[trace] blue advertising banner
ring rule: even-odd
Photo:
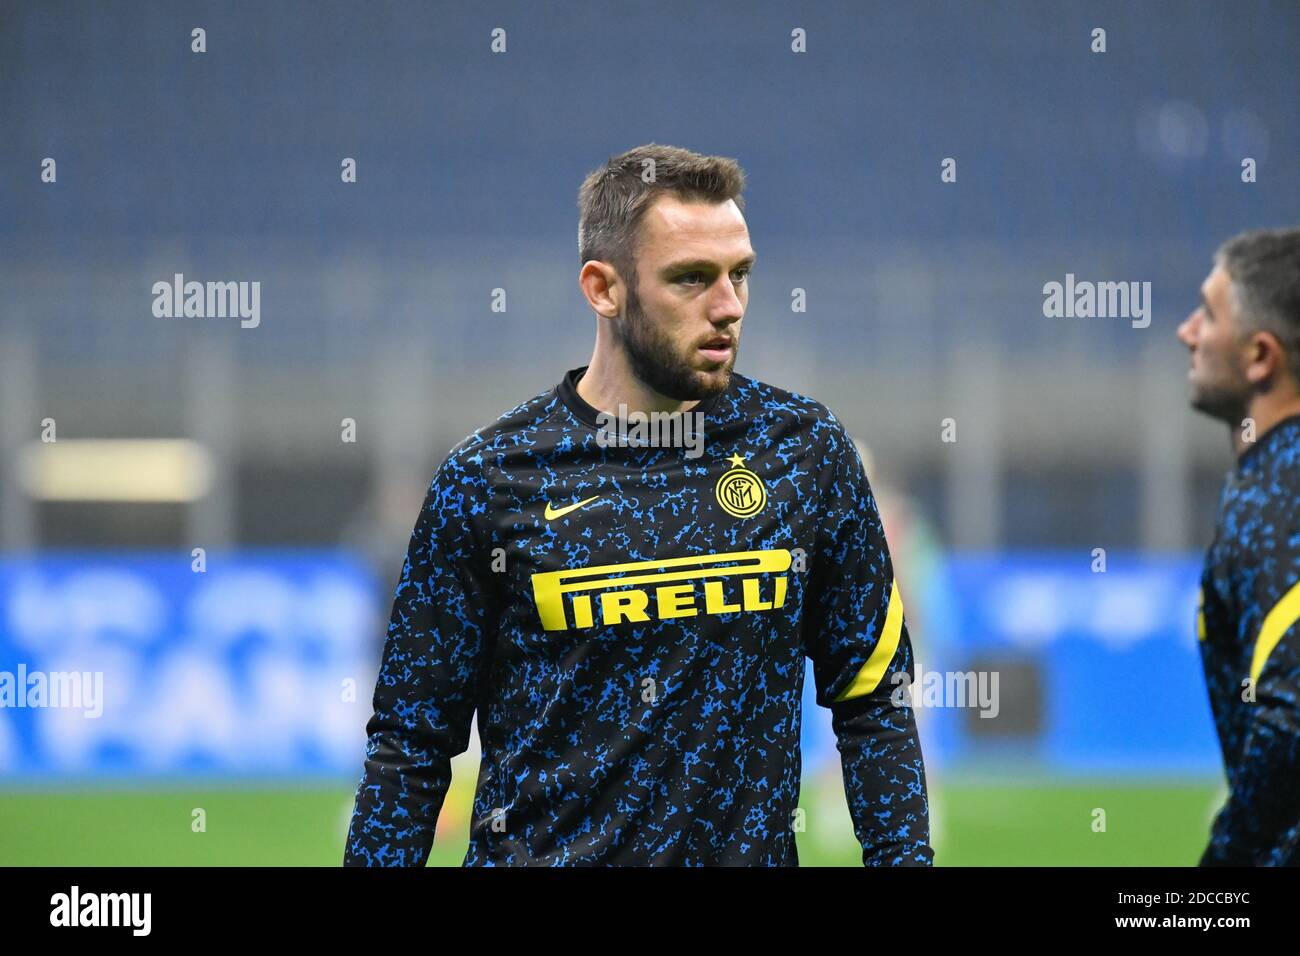
[[[1201,558],[1110,556],[1103,571],[1095,571],[1096,559],[1070,557],[967,558],[953,566],[954,583],[962,604],[962,649],[967,655],[1006,660],[1034,660],[1041,675],[1042,732],[1038,752],[1051,766],[1081,772],[1114,769],[1159,772],[1217,772],[1220,759],[1202,672],[1195,625]]]
[[[911,691],[928,763],[996,774],[1022,769],[1027,772],[1210,775],[1221,773],[1221,762],[1202,674],[1195,630],[1201,556],[1072,555],[951,555],[922,587],[913,581],[907,612],[915,649],[920,670]],[[804,712],[805,766],[836,758],[828,713],[815,707],[812,689],[807,688]]]
[[[294,776],[359,774],[379,654],[391,601],[391,583],[377,581],[367,565],[343,552],[210,553],[204,571],[193,570],[190,555],[55,554],[0,560],[0,773],[4,778],[167,775]],[[1113,558],[1101,574],[1076,555],[952,556],[924,592],[914,586],[907,607],[920,670],[910,692],[931,764],[1002,772],[1018,764],[1046,772],[1218,773],[1219,761],[1193,630],[1199,558]],[[808,772],[839,764],[828,711],[815,706],[811,679],[805,692],[803,764]]]
[[[0,560],[0,772],[6,776],[120,774],[303,774],[359,770],[384,621],[375,583],[362,563],[338,553],[213,553],[208,553],[204,571],[193,570],[190,555],[123,556],[66,554]]]

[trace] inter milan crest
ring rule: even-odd
[[[738,518],[746,518],[754,516],[764,508],[767,498],[765,487],[758,475],[744,466],[745,459],[736,453],[727,459],[733,464],[720,478],[716,484],[715,491],[718,502],[727,513]]]

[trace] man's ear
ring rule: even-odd
[[[590,260],[583,265],[579,275],[579,285],[590,306],[598,315],[608,318],[616,318],[621,308],[620,290],[622,286],[616,270],[608,264],[597,260]]]
[[[1264,386],[1271,385],[1278,377],[1286,374],[1287,364],[1285,350],[1276,335],[1269,331],[1260,330],[1252,333],[1247,341],[1245,375],[1251,385]]]

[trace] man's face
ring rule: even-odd
[[[703,399],[726,390],[737,355],[742,320],[748,301],[748,274],[755,258],[743,216],[733,200],[720,204],[685,202],[668,193],[657,198],[642,217],[635,281],[629,283],[625,313],[615,325],[635,375],[658,393],[680,401]]]
[[[1246,355],[1229,274],[1220,266],[1216,266],[1201,286],[1202,304],[1186,318],[1177,331],[1178,339],[1190,349],[1190,367],[1188,376],[1192,391],[1191,405],[1200,411],[1233,424],[1239,424],[1247,409],[1251,388],[1245,372]]]

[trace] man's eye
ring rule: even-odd
[[[740,274],[739,278],[733,281],[742,281],[747,278],[750,272],[750,268],[744,268],[736,270],[733,274],[738,273]]]
[[[676,281],[680,283],[686,280],[701,278],[701,274],[697,272],[680,275]]]

